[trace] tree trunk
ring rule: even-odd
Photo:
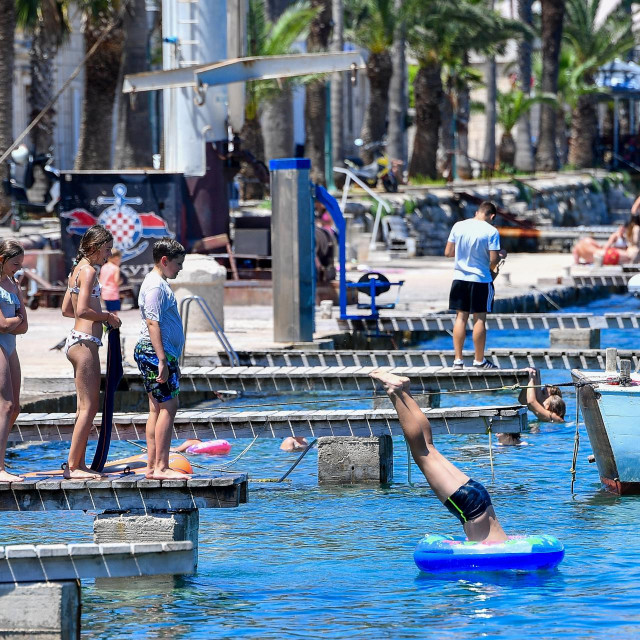
[[[436,61],[419,68],[414,81],[414,93],[416,116],[416,130],[413,151],[409,168],[410,177],[423,176],[433,179],[437,178],[436,160],[438,145],[438,133],[440,125],[440,105],[443,93],[441,77],[441,65]]]
[[[542,40],[542,52],[543,62],[541,88],[543,93],[557,94],[558,62],[562,36],[565,0],[541,0]],[[545,171],[553,171],[557,169],[556,130],[556,108],[552,105],[540,104],[540,116],[539,137],[536,158],[536,168]]]
[[[14,0],[0,0],[0,154],[4,153],[13,142],[13,88],[14,54],[15,10]],[[10,206],[10,199],[4,195],[4,191],[0,188],[0,213],[4,213]],[[2,178],[5,178],[5,170],[3,166],[2,171]]]
[[[569,138],[567,134],[567,128],[564,108],[558,108],[556,115],[556,144],[560,166],[564,166],[568,161],[568,154]]]
[[[520,171],[531,172],[535,171],[535,163],[531,138],[531,128],[530,113],[526,112],[518,121],[516,128],[516,149],[514,162],[515,168]],[[520,90],[528,97],[530,93],[532,69],[532,43],[522,38],[518,43],[518,82]],[[530,26],[532,25],[532,6],[533,0],[518,0],[518,15],[521,22]]]
[[[458,103],[456,121],[457,139],[456,160],[457,172],[460,179],[468,179],[472,178],[472,169],[468,153],[468,125],[470,117],[470,94],[468,86],[465,84],[458,94]],[[468,64],[468,54],[464,53],[465,64]]]
[[[112,137],[115,93],[118,86],[119,71],[124,41],[124,36],[121,26],[116,26],[102,42],[94,54],[85,64],[85,82],[79,143],[74,169],[79,170],[99,170],[111,168]],[[108,15],[101,19],[85,23],[84,29],[85,51],[89,50],[107,27],[110,22]]]
[[[579,97],[576,107],[573,112],[572,123],[571,142],[569,152],[569,163],[573,165],[577,168],[583,168],[592,167],[594,163],[594,146],[598,131],[597,124],[597,119],[596,102],[593,96],[587,95],[583,95]]]
[[[499,160],[499,163],[511,167],[514,165],[516,149],[515,141],[511,133],[504,132],[501,139],[498,156]]]
[[[406,29],[404,23],[399,23],[396,28],[391,55],[392,73],[389,88],[388,143],[387,151],[391,158],[398,159],[406,163],[405,126],[407,106],[406,91],[406,80],[405,33]],[[394,7],[398,14],[402,9],[402,0],[395,0]]]
[[[333,165],[339,167],[344,166],[344,72],[332,73],[331,80],[331,102],[330,107],[331,119],[332,153]],[[342,52],[344,44],[344,21],[343,0],[332,0],[333,29],[331,45],[331,51]],[[339,176],[335,174],[336,181]]]
[[[366,70],[369,83],[369,98],[361,131],[361,137],[364,144],[360,155],[365,163],[371,163],[374,158],[373,150],[364,148],[367,144],[380,141],[384,138],[386,130],[386,122],[389,100],[389,89],[392,71],[391,55],[389,51],[375,54],[371,52],[367,61]]]
[[[485,108],[485,146],[483,160],[485,164],[491,169],[495,168],[496,158],[496,137],[495,133],[496,125],[496,92],[497,88],[496,79],[496,66],[495,57],[490,57],[487,61],[486,86],[487,94]]]
[[[443,94],[440,109],[440,115],[441,119],[440,123],[437,161],[438,173],[447,177],[452,178],[450,171],[454,144],[453,117],[453,90],[449,83],[447,89]]]
[[[261,124],[264,143],[264,154],[266,162],[275,158],[289,158],[293,156],[294,148],[293,113],[293,100],[290,86],[285,85],[279,94],[261,104]]]
[[[326,101],[326,90],[324,81],[317,81],[306,85],[305,108],[305,154],[311,161],[310,179],[315,183],[326,185],[325,166],[325,145]],[[307,41],[307,52],[312,53],[326,51],[331,30],[331,0],[311,0],[311,7],[320,7],[320,11],[311,24]]]
[[[152,166],[152,149],[149,102],[152,95],[147,93],[123,95],[119,90],[117,126],[114,163],[115,169],[139,168]],[[139,73],[149,70],[148,49],[149,32],[144,0],[133,0],[129,5],[123,19],[124,41],[124,49],[121,62],[118,86],[121,90],[123,78],[127,74]]]
[[[246,116],[240,135],[242,141],[243,147],[252,153],[258,161],[264,161],[264,145],[262,131],[259,117],[247,120]],[[242,162],[240,174],[242,175],[240,199],[245,200],[262,200],[264,197],[265,189],[263,184],[256,174],[252,165],[246,162]]]

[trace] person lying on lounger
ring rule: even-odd
[[[382,384],[396,410],[405,437],[415,461],[438,498],[450,512],[460,520],[467,538],[471,541],[502,542],[508,538],[498,520],[489,494],[483,485],[471,479],[441,454],[434,446],[431,427],[429,421],[410,394],[409,378],[397,376],[384,370],[375,370],[369,374],[375,380]]]

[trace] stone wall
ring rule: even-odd
[[[414,238],[417,255],[442,255],[451,226],[457,221],[472,217],[477,208],[471,197],[491,200],[522,220],[530,221],[537,228],[588,226],[616,224],[628,218],[634,197],[625,190],[620,174],[593,171],[586,173],[560,173],[538,178],[525,178],[486,184],[471,182],[456,183],[455,188],[406,188],[403,193],[384,196],[394,207],[396,216],[404,220],[408,236]],[[350,227],[347,240],[352,244],[357,243],[359,234],[371,232],[375,205],[358,198],[351,198],[347,206]],[[522,250],[536,250],[536,241],[522,246]],[[377,238],[389,247],[392,242],[381,233]],[[499,218],[498,226],[515,226],[508,220]]]

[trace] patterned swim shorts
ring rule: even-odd
[[[177,358],[171,355],[167,354],[169,373],[168,380],[162,384],[157,381],[159,361],[151,342],[140,341],[136,345],[134,352],[134,358],[142,375],[145,389],[156,400],[160,403],[168,401],[179,395],[179,367]]]

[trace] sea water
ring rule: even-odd
[[[522,436],[526,445],[511,447],[492,445],[494,474],[492,478],[488,436],[436,436],[436,443],[445,455],[488,488],[507,534],[550,533],[564,542],[567,556],[557,570],[531,573],[473,573],[434,575],[420,574],[413,561],[413,548],[424,532],[461,533],[460,524],[439,503],[414,465],[412,469],[413,484],[407,483],[407,453],[402,437],[394,438],[394,481],[386,486],[318,487],[314,447],[284,483],[250,483],[249,503],[234,509],[200,510],[199,566],[196,575],[181,578],[83,582],[83,638],[270,639],[295,638],[526,638],[636,638],[640,636],[640,496],[618,497],[602,491],[595,465],[587,463],[591,450],[582,424],[574,494],[570,475],[575,431],[575,394],[566,390],[567,424],[537,424],[530,413],[530,430]],[[4,544],[91,541],[92,513],[62,512],[1,514],[0,538]],[[279,478],[300,454],[281,452],[277,440],[259,439],[233,467],[258,479]],[[65,443],[13,447],[7,461],[22,471],[58,465],[65,458]],[[493,332],[488,335],[489,348],[519,345],[548,347],[548,332]],[[442,406],[514,403],[514,393],[442,395]],[[614,296],[574,311],[611,312],[637,311],[637,302]],[[602,347],[638,348],[635,331],[602,331]],[[232,453],[225,458],[191,457],[196,463],[211,470],[238,454],[250,441],[233,441]],[[370,407],[368,400],[342,400],[335,397],[323,407]],[[570,382],[569,371],[542,371],[544,382]],[[131,444],[114,442],[110,457],[121,457],[138,452]],[[424,348],[452,349],[449,339],[424,343]],[[282,402],[328,398],[320,395],[276,398]],[[247,397],[240,404],[264,403],[265,398]]]

